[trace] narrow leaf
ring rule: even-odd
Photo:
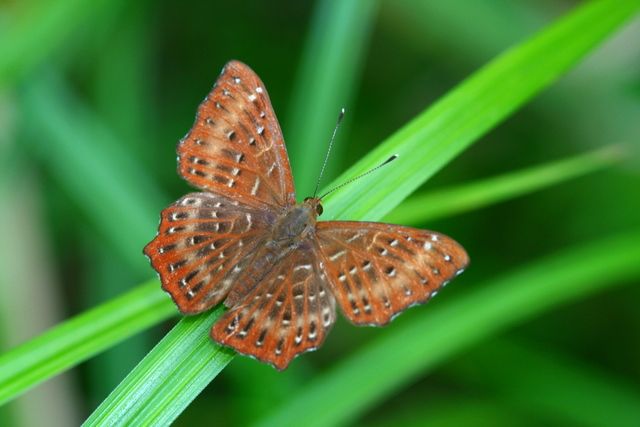
[[[161,289],[158,281],[154,279],[123,295],[58,325],[34,339],[1,355],[0,360],[0,404],[19,395],[34,385],[112,346],[116,343],[168,318],[177,312],[169,298]]]
[[[640,232],[636,230],[619,237],[601,239],[551,256],[496,279],[478,285],[455,298],[447,298],[427,309],[417,309],[402,316],[376,340],[314,380],[258,425],[262,427],[301,424],[309,426],[329,426],[346,424],[370,407],[412,380],[427,373],[443,361],[488,337],[561,304],[622,284],[627,280],[640,277]],[[328,401],[333,402],[330,412],[322,403]]]
[[[579,177],[611,165],[621,157],[619,147],[610,147],[596,151],[568,158],[478,181],[449,188],[445,188],[424,194],[413,196],[406,200],[391,212],[385,216],[385,221],[390,223],[407,224],[419,222],[424,222],[477,209],[503,201],[508,200]]]

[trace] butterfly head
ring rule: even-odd
[[[323,207],[321,203],[321,199],[317,197],[306,197],[303,202],[303,206],[307,207],[308,208],[310,212],[315,213],[316,217],[322,215],[323,211]]]

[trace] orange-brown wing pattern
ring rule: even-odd
[[[280,370],[285,369],[293,358],[298,354],[316,349],[321,345],[335,320],[335,302],[313,244],[309,244],[297,249],[275,266],[247,296],[214,324],[211,331],[212,338],[219,343],[233,348],[241,353],[271,364]]]
[[[163,289],[169,293],[183,314],[194,314],[204,311],[223,300],[232,285],[250,261],[253,250],[265,235],[265,231],[274,214],[243,205],[232,199],[209,193],[193,193],[185,196],[162,211],[158,235],[145,247],[144,252],[150,259],[153,267],[160,275]]]
[[[195,122],[191,130],[178,144],[179,172],[183,178],[198,188],[227,196],[240,202],[254,206],[268,205],[289,206],[295,203],[294,187],[288,158],[281,131],[264,85],[256,74],[246,65],[237,61],[231,61],[224,68],[213,89],[199,107]]]
[[[432,297],[453,278],[464,270],[469,261],[466,251],[451,238],[435,232],[381,223],[355,222],[318,222],[317,234],[322,254],[334,295],[344,314],[353,324],[368,325],[384,325],[409,306],[425,302]]]

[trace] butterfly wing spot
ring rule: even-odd
[[[259,86],[257,87],[256,87],[255,91],[260,94],[263,93],[263,88]]]
[[[257,347],[261,347],[263,344],[267,333],[267,329],[265,328],[266,329],[262,329],[258,338],[255,343],[256,348]]]
[[[349,237],[348,237],[346,241],[347,243],[351,243],[362,236],[360,233],[356,233]]]
[[[427,250],[431,250],[432,248],[432,243],[427,241],[423,244],[423,249]]]
[[[249,101],[251,102],[255,102],[257,98],[258,97],[254,94],[250,94],[248,97]]]
[[[186,260],[180,260],[180,261],[168,264],[168,271],[171,273],[175,272],[176,270],[180,268],[186,264]]]
[[[283,326],[288,327],[291,323],[291,311],[288,309],[286,309],[282,316],[282,321],[281,321]]]
[[[230,131],[228,131],[226,135],[229,141],[231,141],[235,140],[236,136],[236,132],[232,130]]]
[[[396,270],[394,267],[390,266],[389,266],[385,268],[385,272],[387,276],[391,277],[395,277],[396,275]]]
[[[254,196],[257,194],[260,184],[260,178],[258,177],[256,177],[254,184],[251,190],[251,195]]]
[[[262,136],[264,134],[264,130],[265,130],[264,126],[258,126],[256,130],[258,134]]]
[[[175,244],[170,244],[159,248],[158,251],[158,253],[163,254],[167,252],[171,251],[175,249],[177,245]]]
[[[282,354],[284,343],[284,339],[282,338],[281,337],[278,341],[274,350],[275,355],[278,356]]]
[[[447,262],[451,262],[452,259],[450,255],[446,254],[445,254],[443,258],[445,262],[446,261]]]
[[[310,341],[314,341],[317,337],[316,323],[313,321],[312,320],[309,324],[309,329],[308,338]]]
[[[199,199],[195,198],[188,197],[184,198],[180,204],[183,206],[191,206],[196,207],[200,205],[200,203]]]
[[[367,297],[363,295],[362,300],[363,308],[365,312],[365,313],[370,314],[372,312],[370,303]]]

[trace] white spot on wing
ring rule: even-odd
[[[254,184],[251,190],[251,195],[255,196],[256,195],[259,188],[260,182],[260,178],[258,177],[256,177]]]

